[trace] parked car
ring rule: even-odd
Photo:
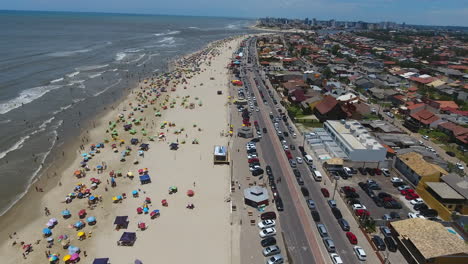
[[[367,209],[364,205],[360,204],[353,204],[352,207],[353,211],[360,209],[362,209],[367,210]]]
[[[276,243],[276,239],[273,237],[267,237],[269,238],[264,238],[266,239],[261,240],[261,246],[263,247],[272,246],[270,245],[275,245]]]
[[[384,238],[384,241],[387,246],[388,250],[392,252],[396,252],[397,250],[397,245],[393,238],[389,236],[388,236]]]
[[[340,219],[342,218],[342,214],[340,210],[336,207],[334,207],[330,210],[332,210],[332,212],[336,219]]]
[[[323,242],[328,252],[336,252],[336,250],[335,245],[332,239],[328,237],[324,238],[323,237]]]
[[[276,213],[271,211],[270,212],[266,212],[261,214],[260,218],[262,219],[260,220],[266,220],[270,219],[271,220],[275,220],[276,218]]]
[[[281,198],[278,196],[275,200],[275,204],[278,211],[283,211],[284,209],[283,203]]]
[[[284,260],[281,254],[276,254],[278,255],[274,255],[268,258],[266,264],[280,264],[284,263]]]
[[[308,201],[306,201],[308,205],[309,209],[314,210],[316,207],[315,202],[313,200],[309,199],[306,200]]]
[[[329,191],[325,188],[321,188],[321,191],[324,197],[327,198],[330,196]]]
[[[296,179],[298,183],[298,185],[302,186],[303,184],[304,186],[304,182],[302,178],[300,177],[296,177]]]
[[[372,237],[372,241],[377,248],[377,249],[381,251],[385,251],[386,247],[386,246],[383,240],[380,236],[375,235]]]
[[[293,169],[293,174],[294,172],[295,177],[301,177],[301,174],[299,170],[297,169]]]
[[[422,210],[420,211],[421,215],[427,218],[431,218],[439,216],[438,215],[438,211],[434,209],[425,209],[427,210]]]
[[[278,254],[281,252],[280,248],[276,245],[272,245],[274,246],[269,246],[263,249],[263,252],[262,252],[265,257]]]
[[[267,228],[260,231],[259,234],[261,238],[269,237],[272,236],[276,235],[276,229],[272,227],[271,228]]]
[[[332,208],[336,208],[337,206],[337,204],[335,200],[328,200],[327,202],[330,207]]]
[[[359,209],[355,211],[355,214],[358,216],[370,216],[370,212],[364,209]]]
[[[428,208],[429,207],[425,204],[424,203],[420,204],[417,204],[413,206],[413,209],[420,211],[423,210],[427,210]]]
[[[269,176],[272,175],[272,170],[270,166],[268,164],[265,169],[268,176],[269,174]]]
[[[322,237],[328,237],[328,231],[325,225],[323,224],[317,224],[317,226],[319,233],[321,236]]]
[[[400,191],[410,189],[411,189],[411,187],[407,185],[403,185],[401,186],[400,186],[397,188],[399,192]]]
[[[367,171],[363,168],[362,167],[358,168],[359,173],[361,173],[363,175],[367,175]]]
[[[401,218],[399,214],[400,213],[394,212],[390,212],[390,215],[392,219],[400,219]]]
[[[311,214],[314,221],[316,222],[320,222],[320,217],[319,212],[315,210],[311,210]]]
[[[331,253],[330,256],[331,259],[333,264],[342,264],[344,263],[339,255],[335,253]]]
[[[350,230],[350,226],[348,222],[344,218],[340,218],[339,220],[338,218],[338,222],[343,231],[348,231]]]
[[[416,198],[412,200],[411,199],[410,204],[411,204],[413,205],[425,203],[423,202],[425,201],[420,198]]]
[[[380,226],[380,228],[379,228],[381,232],[384,236],[385,237],[393,235],[391,234],[391,230],[388,227],[384,226]]]
[[[389,180],[393,183],[398,182],[402,182],[404,181],[400,178],[396,177],[393,177]]]
[[[357,242],[357,238],[354,233],[348,231],[347,233],[346,231],[346,236],[352,245],[353,244],[357,244],[358,240]]]
[[[296,160],[298,164],[302,164],[303,162],[302,158],[300,157],[296,157]]]
[[[384,169],[381,169],[383,175],[387,177],[391,176],[390,175],[390,171],[388,169],[382,168]]]
[[[454,152],[450,151],[446,151],[446,154],[452,157],[455,157],[456,155]]]
[[[354,246],[353,249],[358,259],[362,261],[365,261],[367,257],[365,251],[361,248],[363,247],[358,246]]]
[[[260,221],[257,225],[260,229],[266,229],[264,228],[274,227],[276,223],[275,222],[275,221],[271,219],[267,219],[267,220]]]
[[[258,168],[256,169],[251,172],[252,174],[252,176],[258,176],[263,174],[264,172],[264,170],[260,168]]]
[[[305,187],[301,187],[301,191],[303,195],[303,196],[308,197],[309,196],[309,192],[307,188]]]

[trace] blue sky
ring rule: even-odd
[[[228,0],[164,0],[36,0],[14,0],[10,1],[1,1],[0,9],[15,10],[79,11],[102,12],[137,13],[212,16],[249,17],[253,18],[269,16],[276,17],[303,18],[307,17],[322,20],[334,18],[338,20],[359,20],[373,22],[386,21],[405,22],[409,24],[444,25],[453,25],[468,26],[468,0]]]

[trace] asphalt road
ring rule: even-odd
[[[304,233],[304,228],[313,228],[315,235],[313,238],[318,245],[326,262],[330,261],[328,254],[324,249],[321,237],[317,235],[316,227],[307,209],[307,214],[308,220],[305,227],[299,219],[301,208],[298,209],[298,202],[291,192],[295,192],[299,189],[295,177],[289,173],[284,173],[284,171],[291,170],[288,163],[282,162],[285,158],[284,152],[279,144],[273,125],[268,115],[262,114],[272,112],[274,116],[280,116],[275,107],[281,107],[279,104],[275,106],[266,89],[262,82],[256,66],[250,64],[251,69],[247,71],[247,75],[244,81],[249,88],[249,93],[254,90],[259,108],[261,112],[253,112],[250,120],[257,120],[261,128],[267,127],[268,133],[264,134],[259,144],[261,149],[262,158],[270,165],[276,178],[283,176],[281,183],[277,184],[279,193],[282,198],[284,205],[284,212],[280,214],[280,220],[284,233],[287,246],[294,263],[317,263],[311,248],[309,239]],[[361,263],[357,259],[348,240],[338,224],[329,207],[326,200],[322,195],[320,191],[321,185],[314,181],[308,168],[303,164],[298,164],[298,169],[301,173],[304,182],[304,186],[309,190],[310,196],[307,198],[314,200],[320,214],[321,222],[326,225],[330,236],[334,241],[338,253],[345,263]],[[291,150],[294,157],[301,156],[297,148],[301,144],[302,139],[294,139],[290,137],[284,137],[288,144],[294,144],[297,150]],[[346,217],[346,209],[340,202],[338,206],[349,223],[354,219]],[[286,183],[284,177],[290,177],[294,185],[292,191],[290,186]],[[255,46],[249,46],[248,56],[256,53]],[[262,91],[267,101],[267,105],[263,103],[258,91]],[[370,244],[366,247],[360,244],[363,242],[368,243],[361,240],[359,244],[365,249],[368,255],[370,255]],[[288,131],[283,121],[279,121],[281,131]],[[333,187],[328,180],[328,188],[331,194],[333,193]],[[353,230],[353,224],[351,231],[358,235],[359,230]],[[299,191],[299,199],[306,200]],[[253,80],[254,76],[258,81],[258,87]],[[368,256],[377,261],[376,257]],[[258,61],[254,58],[251,63]],[[277,96],[274,91],[272,96]],[[268,84],[268,80],[264,80]],[[276,98],[278,102],[281,100]],[[321,166],[317,163],[317,167]]]

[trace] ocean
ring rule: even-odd
[[[46,168],[59,165],[54,163],[54,157],[62,154],[55,151],[66,142],[75,138],[83,131],[85,123],[102,111],[104,107],[117,101],[141,79],[166,72],[170,60],[200,49],[210,42],[230,36],[253,32],[247,28],[256,21],[246,19],[201,17],[90,13],[0,11],[0,82],[0,215],[4,214],[21,197]]]

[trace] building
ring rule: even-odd
[[[400,251],[409,264],[423,264],[427,263],[440,264],[463,264],[468,263],[468,246],[459,234],[456,233],[453,228],[445,228],[442,224],[437,222],[419,218],[412,218],[412,219],[390,222],[390,227],[397,243]]]
[[[261,206],[267,206],[269,203],[269,199],[268,190],[265,188],[257,186],[254,186],[244,189],[244,198],[245,204],[246,204],[255,208],[257,208]]]
[[[345,112],[341,107],[339,103],[333,96],[327,95],[316,105],[313,111],[316,117],[322,122],[326,121],[327,120],[338,120],[347,118],[347,114]]]
[[[385,147],[380,144],[376,139],[369,134],[368,130],[363,127],[359,122],[352,120],[344,121],[346,120],[337,121],[329,120],[324,123],[324,129],[348,157],[348,159],[352,161],[375,162],[384,161],[386,156],[387,151]]]
[[[227,147],[223,146],[218,146],[218,145],[214,147],[214,155],[213,153],[214,164],[229,164],[228,153]]]
[[[427,181],[436,181],[443,175],[448,174],[449,173],[439,166],[428,162],[424,160],[423,156],[418,153],[414,152],[410,152],[405,154],[397,155],[395,163],[395,168],[403,175],[412,183],[417,186],[420,180],[424,178],[426,182]]]

